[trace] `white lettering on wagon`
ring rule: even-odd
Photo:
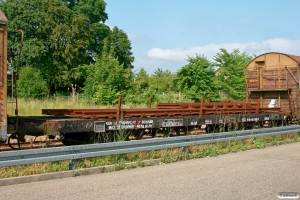
[[[206,119],[205,122],[205,124],[212,124],[212,119]]]
[[[110,130],[114,130],[127,129],[134,129],[135,127],[135,125],[124,125],[120,124],[122,125],[116,125],[108,126],[109,131]]]
[[[252,118],[242,118],[242,122],[256,121],[259,121],[259,118],[258,117],[254,117]]]
[[[152,128],[153,126],[153,120],[142,120],[142,122],[141,120],[139,124],[137,124],[137,128]]]
[[[162,126],[165,127],[179,126],[183,126],[183,119],[179,118],[181,119],[166,119],[162,122]]]
[[[149,128],[153,127],[153,120],[132,120],[125,120],[125,121],[107,122],[106,123],[108,130],[114,130],[127,129],[144,128]]]

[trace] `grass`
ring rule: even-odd
[[[92,103],[88,100],[82,99],[79,100],[75,98],[66,99],[61,97],[52,97],[54,98],[42,99],[44,100],[34,99],[25,99],[19,98],[18,101],[18,112],[20,116],[37,116],[42,115],[41,110],[44,109],[64,109],[85,108],[95,109],[104,108],[117,108],[117,105],[100,105]],[[144,107],[145,108],[149,106],[145,104],[142,104],[138,105],[129,103],[121,106],[124,108],[135,108],[140,107],[140,108]],[[16,108],[14,103],[9,103],[7,107],[7,111],[9,115],[14,115],[15,109]]]
[[[266,144],[275,145],[280,145],[291,141],[295,142],[299,142],[300,134],[298,133],[292,133],[294,134],[289,134],[265,137],[259,138],[254,140],[250,139],[208,144],[187,147],[186,153],[183,153],[181,148],[166,149],[153,151],[131,153],[108,156],[80,159],[76,163],[76,169],[81,169],[85,168],[98,167],[101,172],[104,166],[110,165],[114,165],[114,170],[121,170],[136,167],[143,167],[146,165],[142,162],[145,160],[160,159],[162,163],[170,163],[185,160],[207,157],[213,157],[224,154],[239,152],[251,149],[261,149],[265,148]],[[42,163],[9,167],[0,167],[0,178],[6,178],[39,174],[69,170],[69,161],[58,161],[60,162]],[[126,163],[136,162],[138,164],[130,166]]]

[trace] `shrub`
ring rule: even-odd
[[[45,80],[43,79],[39,70],[31,67],[23,67],[20,71],[19,79],[17,82],[17,88],[18,96],[24,98],[42,98],[47,96],[48,92],[47,84]]]

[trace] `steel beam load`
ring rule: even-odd
[[[204,115],[216,115],[239,114],[248,114],[255,113],[268,112],[273,113],[280,112],[280,108],[260,108],[259,103],[254,103],[242,101],[225,101],[216,103],[212,102],[190,103],[159,103],[156,108],[130,109],[121,109],[121,99],[119,99],[119,105],[117,109],[43,109],[41,113],[46,115],[63,116],[70,116],[86,118],[111,118],[115,119],[135,117],[151,117],[174,116],[182,116],[197,115],[200,117]]]

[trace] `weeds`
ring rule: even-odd
[[[215,147],[209,147],[209,149],[208,147],[204,153],[204,156],[209,157],[214,157],[218,155],[217,150],[217,148]]]
[[[119,159],[115,165],[115,170],[122,170],[127,168],[126,165],[126,160],[121,159],[120,161]]]
[[[70,98],[66,99],[61,97],[51,97],[53,98],[43,99],[44,100],[36,99],[28,99],[18,98],[18,112],[20,116],[37,116],[42,115],[41,110],[44,109],[64,109],[85,108],[98,108],[96,109],[103,108],[115,108],[118,106],[116,105],[102,105],[96,104],[84,99],[74,99]],[[134,105],[129,103],[129,104],[122,105],[122,107],[127,108],[138,108],[147,107],[147,105],[145,104],[134,104]],[[7,106],[7,114],[10,115],[14,115],[15,109],[15,104],[10,104],[8,105]]]
[[[294,142],[299,142],[300,140],[299,134],[295,134],[293,137]]]
[[[272,139],[272,145],[278,146],[276,145],[280,144],[278,143],[278,139],[277,136],[273,136]]]
[[[254,141],[253,148],[263,149],[265,147],[265,143],[260,139],[255,139]]]
[[[139,167],[145,167],[145,164],[142,160],[138,160],[137,163]]]

